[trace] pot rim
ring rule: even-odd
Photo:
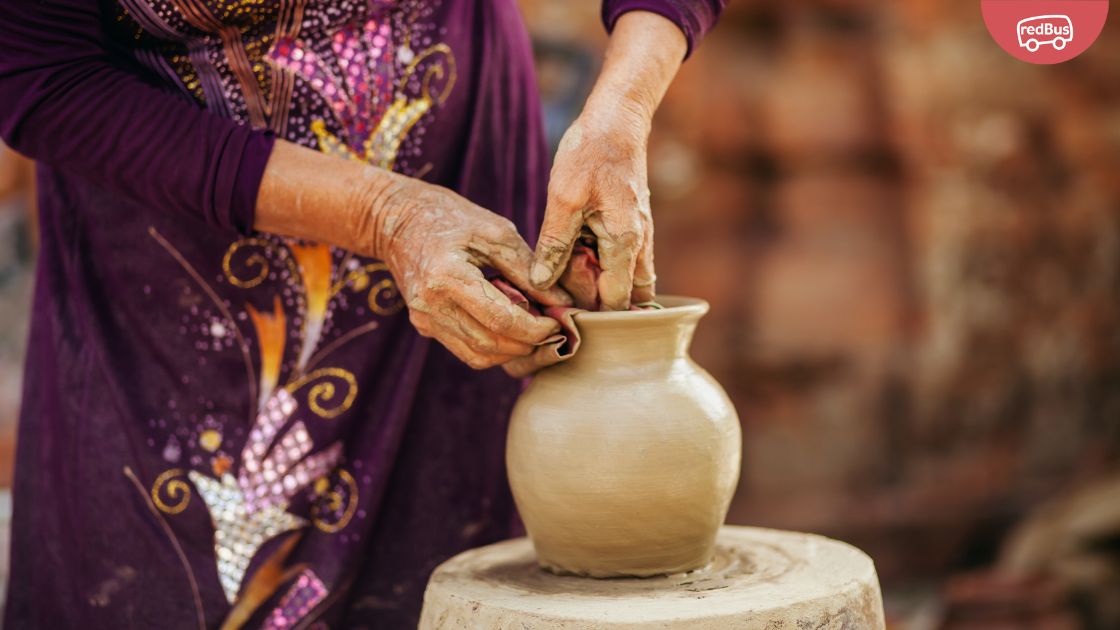
[[[574,315],[575,323],[616,322],[654,322],[660,320],[678,319],[687,315],[702,316],[709,311],[711,305],[704,299],[670,295],[657,295],[656,301],[662,308],[631,311],[580,311]]]

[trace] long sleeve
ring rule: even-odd
[[[195,214],[216,227],[246,232],[251,229],[258,187],[274,141],[271,134],[210,113],[185,100],[145,82],[138,73],[127,70],[126,62],[115,60],[107,43],[98,0],[0,0],[0,110],[0,136],[14,149],[46,165],[85,178],[99,186],[153,207]]]
[[[612,31],[617,19],[626,12],[638,10],[653,12],[662,16],[677,24],[686,37],[688,45],[686,59],[706,34],[714,26],[728,0],[602,0],[602,19],[608,31]]]

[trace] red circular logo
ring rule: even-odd
[[[1054,64],[1070,60],[1087,50],[1101,33],[1108,13],[1108,0],[981,0],[984,21],[991,35],[1004,50],[1019,60],[1036,64]]]

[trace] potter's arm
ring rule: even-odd
[[[552,286],[563,273],[581,228],[586,225],[596,234],[602,271],[597,286],[603,308],[624,311],[630,304],[654,299],[653,227],[647,182],[646,146],[654,113],[682,62],[698,39],[710,28],[723,4],[722,0],[606,0],[602,16],[612,34],[600,74],[580,116],[566,132],[557,151],[549,185],[546,212],[535,256],[531,279],[536,287]]]
[[[257,196],[254,229],[333,245],[385,261],[398,284],[414,325],[423,335],[435,338],[470,366],[485,369],[531,353],[536,344],[560,329],[555,320],[530,315],[484,279],[480,266],[492,266],[511,282],[544,304],[569,304],[569,299],[559,288],[540,292],[531,288],[528,279],[531,252],[510,221],[472,203],[448,189],[362,163],[339,159],[278,139],[267,164]]]
[[[284,141],[277,141],[266,167],[259,189],[253,226],[256,230],[330,244],[367,256],[382,258],[386,255],[387,242],[391,232],[385,221],[393,212],[391,205],[401,202],[407,178],[387,170],[372,167],[361,162],[339,159]]]

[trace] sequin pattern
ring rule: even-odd
[[[305,525],[306,521],[289,513],[280,505],[250,511],[241,489],[231,475],[225,473],[219,481],[196,471],[189,471],[188,476],[197,489],[208,509],[215,528],[214,542],[219,578],[228,602],[235,601],[250,561],[264,542],[284,532],[296,529]]]
[[[392,53],[390,24],[386,21],[367,20],[363,25],[347,25],[336,31],[331,38],[331,49],[333,60],[321,57],[307,41],[294,38],[285,38],[278,41],[269,54],[269,59],[278,66],[291,71],[303,79],[326,100],[345,137],[353,139],[351,146],[359,145],[368,136],[373,124],[382,116],[388,101],[392,98],[395,57]]]
[[[231,242],[220,261],[192,261],[152,227],[150,236],[181,266],[191,290],[184,292],[181,334],[192,337],[200,371],[232,358],[245,364],[247,419],[232,407],[217,405],[205,394],[168,400],[169,418],[151,418],[149,445],[169,468],[150,483],[156,512],[167,517],[173,529],[201,503],[210,515],[218,577],[227,601],[235,603],[260,546],[283,533],[303,529],[302,535],[337,535],[338,544],[358,544],[360,535],[351,524],[366,517],[357,504],[371,482],[359,461],[346,461],[338,437],[358,394],[358,379],[331,357],[342,345],[381,329],[379,321],[396,316],[403,306],[386,265],[327,246],[263,234]],[[123,30],[137,60],[157,76],[215,114],[274,131],[279,137],[346,159],[358,160],[417,177],[434,166],[420,161],[424,132],[457,82],[454,52],[439,40],[441,30],[433,16],[439,0],[118,0],[120,11],[114,27]],[[334,575],[330,570],[303,568],[266,620],[266,628],[293,627],[327,596]],[[198,272],[221,262],[216,277]],[[192,375],[184,374],[184,392],[195,382]]]
[[[263,543],[274,536],[306,525],[306,520],[288,513],[288,499],[315,479],[324,478],[337,464],[341,456],[341,444],[336,442],[325,450],[309,455],[313,442],[303,422],[296,420],[285,433],[281,430],[299,406],[286,390],[280,388],[257,417],[241,456],[242,466],[237,479],[225,472],[217,479],[189,470],[188,475],[208,509],[215,529],[214,546],[222,587],[230,603],[235,600],[251,560]]]
[[[325,476],[334,468],[341,456],[341,444],[337,443],[320,452],[307,456],[313,448],[313,442],[304,423],[298,419],[269,451],[279,430],[296,408],[296,402],[286,390],[280,390],[266,404],[264,410],[258,415],[256,424],[242,453],[242,465],[238,477],[238,484],[242,491],[246,508],[250,513],[279,505],[286,505],[289,498],[312,481]]]
[[[430,99],[420,94],[421,84],[434,76],[446,78],[453,73],[446,58],[424,57],[424,51],[439,45],[437,27],[429,20],[438,2],[427,0],[275,0],[118,0],[119,12],[116,28],[135,42],[134,53],[139,62],[215,113],[272,129],[281,137],[316,148],[320,141],[311,127],[317,123],[359,152],[396,98],[402,95],[413,110],[423,109],[412,123],[423,126],[421,119],[431,108],[417,104]],[[409,173],[425,165],[412,165],[408,159],[419,155],[420,134],[414,134],[411,146],[400,149],[394,157],[397,170]],[[395,125],[397,132],[408,132],[410,125]],[[411,68],[414,79],[402,81]]]
[[[328,592],[324,584],[312,570],[306,569],[299,574],[295,582],[284,595],[279,604],[268,617],[263,626],[263,630],[281,630],[293,627],[302,619],[320,602],[327,596]]]

